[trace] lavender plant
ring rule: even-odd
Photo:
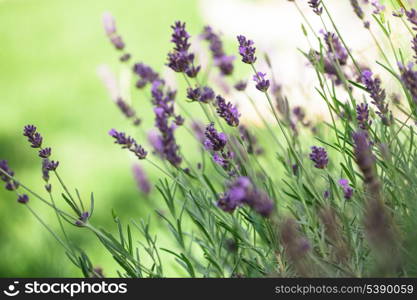
[[[173,263],[181,267],[178,276],[203,277],[270,277],[318,276],[325,277],[417,276],[417,261],[413,254],[417,249],[417,201],[417,149],[415,145],[417,74],[414,66],[416,42],[416,10],[397,0],[393,17],[399,18],[410,34],[409,50],[392,48],[384,52],[372,72],[355,54],[340,32],[325,1],[308,1],[308,5],[323,24],[323,28],[314,28],[295,0],[288,0],[300,12],[304,22],[303,31],[312,49],[300,49],[301,54],[315,71],[317,78],[316,90],[328,107],[330,121],[314,122],[304,108],[296,105],[284,95],[281,86],[273,76],[273,68],[269,57],[256,48],[256,42],[243,35],[237,36],[236,53],[252,75],[239,74],[235,80],[235,56],[226,54],[222,39],[214,27],[206,26],[199,36],[208,43],[212,63],[205,70],[199,65],[188,26],[179,20],[173,24],[171,37],[172,49],[167,56],[166,66],[180,75],[187,87],[184,91],[173,90],[161,74],[128,53],[111,15],[104,14],[105,32],[116,49],[123,52],[119,59],[137,76],[134,93],[149,90],[149,102],[153,105],[154,129],[147,134],[136,110],[119,96],[114,99],[122,114],[135,125],[132,134],[112,129],[108,132],[113,141],[142,163],[133,167],[133,173],[142,194],[149,195],[154,187],[163,199],[163,204],[153,203],[157,219],[174,241],[166,246],[157,239],[158,232],[148,220],[133,220],[124,225],[122,218],[113,213],[117,235],[94,225],[94,197],[91,193],[89,208],[76,189],[69,188],[59,174],[66,167],[51,159],[52,151],[34,125],[25,126],[23,134],[32,148],[38,149],[41,174],[45,182],[44,193],[36,192],[25,185],[5,160],[0,161],[0,175],[6,189],[16,193],[17,201],[28,209],[63,247],[70,261],[79,268],[85,277],[103,277],[103,271],[95,266],[80,245],[75,245],[67,231],[69,224],[92,232],[119,265],[118,275],[122,277],[167,277],[166,269]],[[374,42],[393,44],[389,17],[382,13],[388,9],[374,0],[371,17],[363,7],[369,1],[352,1],[352,19],[356,15],[369,32],[371,27],[381,31],[383,40]],[[244,122],[238,106],[206,75],[216,67],[220,76],[253,104],[253,111],[263,122],[263,130]],[[31,201],[41,201],[56,214],[61,231],[55,232],[31,206]],[[406,102],[385,93],[384,83],[374,72],[384,73],[397,83],[397,92]],[[149,182],[142,164],[149,164],[161,176],[157,182]],[[266,101],[274,122],[269,122],[257,108],[257,103]],[[178,139],[180,129],[196,142],[183,144]],[[257,92],[256,100],[246,92],[247,86],[253,86]],[[60,187],[51,187],[50,175],[56,177]],[[192,157],[183,153],[188,148],[199,154]],[[263,56],[266,64],[260,64]]]

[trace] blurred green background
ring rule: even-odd
[[[36,124],[44,137],[45,144],[53,148],[53,158],[60,161],[60,172],[69,186],[78,188],[87,200],[91,191],[95,193],[96,205],[93,223],[110,230],[115,228],[111,215],[112,208],[124,219],[146,217],[150,211],[149,201],[153,201],[157,193],[146,199],[138,192],[131,174],[132,160],[129,155],[113,144],[106,132],[111,128],[128,129],[128,124],[109,99],[107,92],[97,74],[97,66],[104,63],[116,70],[120,68],[118,57],[103,31],[101,18],[103,11],[109,11],[115,16],[118,29],[134,56],[160,70],[165,62],[166,54],[171,47],[169,26],[177,19],[185,20],[194,34],[200,31],[203,25],[197,7],[198,2],[191,0],[154,0],[150,1],[140,0],[76,0],[72,1],[56,0],[0,0],[0,115],[0,159],[7,159],[19,178],[36,191],[43,192],[39,158],[20,133],[25,124]],[[44,230],[27,209],[16,202],[15,195],[0,188],[0,277],[11,277],[82,276],[65,256],[63,250],[48,232]],[[96,266],[102,266],[106,276],[115,275],[116,266],[93,235],[79,228],[69,228],[71,237],[87,251]],[[54,212],[32,198],[31,204],[54,229],[58,228]],[[141,113],[148,125],[154,121],[150,110]],[[155,180],[158,175],[154,172],[149,175]]]

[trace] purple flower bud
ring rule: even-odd
[[[83,212],[79,218],[75,223],[75,225],[81,227],[85,225],[85,224],[88,220],[90,216],[89,212]]]
[[[348,200],[349,198],[350,200],[353,194],[353,190],[349,185],[349,181],[346,179],[340,179],[338,182],[341,187],[342,187],[344,194],[344,198]]]
[[[105,12],[103,15],[103,24],[105,31],[108,36],[110,36],[116,33],[116,29],[114,17],[108,12]]]
[[[324,8],[320,7],[321,3],[321,0],[309,0],[308,2],[309,6],[314,10],[312,11],[318,15],[321,15],[323,11],[323,9]]]
[[[237,38],[239,44],[239,54],[240,54],[242,58],[242,62],[249,64],[253,64],[256,60],[255,52],[257,48],[253,47],[254,43],[252,40],[248,40],[245,36],[241,35],[237,36]]]
[[[49,147],[39,150],[39,157],[43,158],[47,158],[50,157],[51,153],[51,149],[52,148]]]
[[[28,195],[26,194],[21,194],[20,196],[19,194],[17,201],[22,204],[24,204],[28,203],[29,199]]]
[[[257,72],[257,74],[253,76],[253,80],[257,83],[256,86],[257,89],[263,92],[266,92],[268,89],[270,85],[270,84],[269,80],[265,79],[266,74],[261,72]]]
[[[5,181],[5,188],[10,191],[16,190],[19,186],[18,182],[14,181],[11,179],[9,178],[14,176],[14,172],[10,169],[6,160],[0,160],[0,170],[2,170],[2,172],[0,172],[0,178],[4,183]],[[10,176],[6,176],[4,173],[8,174]]]
[[[321,147],[313,146],[314,147],[311,147],[312,151],[310,154],[310,158],[315,164],[314,166],[317,168],[322,169],[326,168],[328,164],[328,158],[327,153],[325,149]]]
[[[142,88],[148,83],[152,84],[154,81],[159,79],[159,75],[149,66],[142,63],[136,63],[133,68],[134,73],[136,73],[139,77],[140,78],[137,82],[136,87],[138,88]]]
[[[239,91],[243,91],[245,90],[247,86],[247,82],[242,80],[241,80],[237,82],[234,86],[235,89]]]
[[[350,0],[351,5],[356,15],[361,19],[365,18],[364,17],[364,13],[360,5],[359,4],[358,0]]]

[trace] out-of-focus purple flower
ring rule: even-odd
[[[342,82],[342,77],[338,70],[335,66],[334,63],[333,56],[331,53],[330,57],[324,56],[323,56],[318,52],[312,49],[309,53],[309,58],[308,56],[310,63],[314,66],[322,66],[324,72],[336,85],[340,85]],[[347,77],[345,73],[345,77]]]
[[[105,12],[103,15],[103,25],[106,33],[110,41],[117,50],[122,50],[125,48],[125,44],[123,41],[121,36],[117,34],[117,31],[114,18],[109,12]],[[130,55],[125,53],[122,57],[124,61],[128,60],[130,57]]]
[[[354,147],[357,165],[358,165],[365,177],[365,183],[369,183],[375,181],[374,166],[375,158],[372,153],[371,146],[369,141],[367,132],[362,130],[353,133],[352,137],[354,142]]]
[[[147,153],[141,145],[138,145],[136,141],[131,137],[122,132],[118,132],[117,130],[113,129],[112,129],[107,133],[115,139],[115,143],[121,145],[123,149],[124,148],[127,149],[133,153],[140,159],[145,159],[147,155]]]
[[[400,8],[397,10],[393,10],[392,15],[395,17],[400,17],[400,18],[404,16],[405,15],[405,11],[404,8],[400,7],[402,8]]]
[[[310,154],[310,158],[315,164],[314,166],[317,168],[322,169],[326,168],[329,162],[327,153],[325,149],[321,147],[313,146],[311,148],[312,152]]]
[[[365,18],[364,17],[364,13],[358,1],[359,0],[350,0],[351,5],[356,15],[361,19]]]
[[[163,155],[163,146],[161,138],[157,131],[158,130],[150,130],[148,133],[148,140],[149,142],[152,146],[155,152],[159,155]]]
[[[294,107],[292,111],[294,115],[299,122],[303,122],[305,118],[306,114],[305,116],[305,112],[303,108],[304,107],[299,106],[295,106],[297,107]]]
[[[368,129],[372,122],[369,118],[369,107],[367,103],[361,103],[356,106],[357,120],[360,128],[364,130]]]
[[[127,118],[131,118],[135,116],[136,114],[134,109],[127,103],[121,98],[118,98],[116,102],[116,103],[120,110]]]
[[[353,194],[353,189],[350,187],[349,182],[347,179],[343,179],[343,178],[339,180],[338,183],[342,188],[344,193],[344,198],[348,200],[349,198],[350,200]]]
[[[27,137],[28,142],[30,143],[32,148],[40,148],[42,145],[42,141],[43,139],[41,135],[37,132],[36,133],[37,128],[33,125],[26,125],[24,128],[23,135]]]
[[[328,55],[331,60],[337,60],[341,66],[346,65],[348,58],[348,53],[347,51],[342,44],[336,34],[330,32],[326,32],[325,34],[324,32],[324,39],[327,47],[327,51]]]
[[[241,80],[237,82],[234,86],[234,88],[238,91],[243,91],[245,90],[247,86],[247,82],[243,80]]]
[[[162,151],[159,153],[175,167],[177,167],[181,164],[182,160],[178,153],[179,147],[176,142],[174,131],[179,124],[183,123],[183,119],[174,114],[174,103],[176,95],[176,91],[171,90],[168,88],[164,90],[164,82],[157,80],[153,82],[151,91],[152,97],[152,101],[154,105],[155,121],[155,125],[160,133],[159,138],[162,144]]]
[[[253,64],[256,60],[255,52],[257,48],[253,47],[254,43],[253,41],[248,39],[244,36],[240,35],[236,37],[239,43],[239,54],[240,54],[242,58],[242,62],[249,64]]]
[[[401,64],[399,64],[399,65],[401,76],[402,81],[408,90],[409,90],[414,102],[417,103],[417,72],[413,70],[413,64],[409,63],[406,67]]]
[[[226,121],[229,126],[236,127],[239,125],[239,120],[240,114],[238,111],[237,107],[230,102],[226,102],[224,98],[219,95],[216,98],[217,113]]]
[[[323,194],[324,199],[328,199],[330,196],[330,191],[329,190],[325,190]]]
[[[141,166],[137,164],[136,164],[132,166],[132,171],[138,187],[145,195],[148,195],[151,191],[151,185],[146,173],[145,172]]]
[[[226,145],[228,140],[226,134],[222,132],[219,133],[214,127],[214,123],[212,122],[206,127],[205,134],[206,140],[205,138],[204,144],[206,148],[207,149],[215,151],[222,151]]]
[[[159,74],[156,72],[149,66],[143,63],[136,63],[133,68],[133,72],[139,76],[139,78],[136,84],[136,87],[140,89],[144,87],[149,83],[152,84],[153,82],[154,81],[159,79]]]
[[[20,204],[25,204],[29,202],[29,198],[27,194],[22,194],[18,196],[17,202],[22,203]]]
[[[413,30],[417,30],[417,12],[413,7],[413,9],[406,11],[405,12],[406,15],[409,22],[414,25]]]
[[[267,79],[265,79],[266,74],[261,72],[257,72],[253,77],[253,79],[257,84],[256,83],[256,88],[260,91],[265,92],[267,91],[270,85],[270,81]]]
[[[372,0],[371,3],[372,7],[373,5],[375,9],[374,8],[373,14],[381,14],[384,10],[385,12],[385,6],[381,4],[379,0]]]
[[[2,170],[2,172],[0,172],[0,178],[4,183],[5,181],[5,188],[10,191],[14,191],[15,190],[19,187],[19,183],[11,179],[9,176],[12,177],[14,176],[14,172],[12,171],[8,165],[8,162],[5,160],[0,160],[0,170]],[[8,176],[7,177],[4,173],[8,174]]]
[[[236,208],[241,206],[245,204],[251,207],[255,211],[261,215],[265,217],[270,216],[273,211],[274,207],[273,201],[269,198],[267,194],[255,188],[248,177],[242,177],[244,176],[238,178],[228,186],[228,189],[224,195],[219,199],[217,204],[219,208],[227,212],[233,212]]]
[[[246,145],[246,149],[249,154],[256,154],[258,155],[263,153],[264,152],[262,148],[258,146],[258,141],[255,135],[251,134],[245,125],[240,125],[239,128],[240,135],[242,140]]]
[[[223,75],[228,75],[232,74],[233,70],[233,61],[236,57],[226,55],[223,48],[223,44],[220,38],[213,30],[210,26],[206,26],[201,36],[204,39],[210,43],[210,49],[215,65],[219,67],[220,70]]]
[[[200,66],[195,67],[194,62],[195,55],[189,52],[190,45],[189,40],[190,36],[185,29],[185,23],[181,23],[180,21],[176,21],[171,27],[173,31],[171,38],[171,42],[175,45],[173,50],[174,51],[168,54],[168,67],[169,67],[176,72],[188,74],[186,75],[191,78],[195,78],[200,70]]]
[[[385,125],[390,125],[390,119],[388,105],[385,100],[386,96],[385,90],[381,88],[381,80],[377,77],[373,78],[373,73],[369,70],[365,70],[362,74],[362,82],[365,86],[368,92],[373,100],[371,103],[377,107],[378,111],[376,112],[380,117],[382,121]]]
[[[206,138],[205,133],[205,129],[203,124],[197,121],[193,121],[191,124],[191,128],[193,131],[196,138],[200,143],[204,144],[204,142]]]
[[[187,98],[194,101],[199,101],[205,103],[207,103],[214,99],[215,95],[214,91],[209,87],[206,86],[202,88],[198,87],[194,89],[192,88],[188,88],[187,91]]]
[[[321,0],[309,0],[308,2],[309,6],[314,10],[312,11],[318,15],[321,15],[323,11],[323,8],[321,6]]]

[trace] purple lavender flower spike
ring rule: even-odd
[[[236,127],[239,125],[239,120],[240,114],[237,109],[237,107],[230,102],[226,102],[224,98],[219,95],[216,98],[217,112],[227,123],[229,126]]]
[[[406,67],[401,64],[399,64],[399,65],[401,76],[402,81],[406,87],[410,92],[414,102],[417,104],[417,72],[413,70],[413,64],[411,63],[406,66]]]
[[[147,155],[147,153],[141,145],[138,145],[136,141],[131,137],[122,132],[118,132],[117,130],[113,129],[112,129],[107,133],[115,139],[115,143],[121,145],[123,149],[124,148],[127,149],[133,153],[140,159],[145,159]]]
[[[406,11],[405,12],[406,15],[409,22],[414,25],[413,30],[417,30],[417,12],[413,7],[413,9]]]
[[[356,159],[356,162],[359,167],[364,175],[365,179],[365,183],[369,184],[370,183],[375,182],[376,178],[374,172],[374,166],[375,158],[373,154],[372,155],[371,145],[369,141],[367,132],[362,130],[353,133],[352,136],[354,143],[354,147]]]
[[[46,170],[51,171],[55,171],[57,168],[59,164],[59,162],[57,161],[52,161],[54,160],[51,161],[47,160],[47,162],[45,166]]]
[[[139,76],[139,79],[136,84],[136,87],[140,89],[144,87],[149,83],[152,84],[154,81],[159,79],[159,74],[154,71],[151,67],[142,63],[136,63],[133,68],[133,72]]]
[[[324,39],[327,46],[327,52],[331,60],[337,60],[341,66],[346,65],[348,58],[348,53],[346,49],[343,46],[336,34],[328,32],[324,34]]]
[[[312,11],[318,15],[321,15],[323,11],[323,8],[319,6],[321,5],[321,0],[309,0],[308,3],[311,9],[312,8],[314,10]]]
[[[103,15],[103,24],[106,34],[109,38],[110,41],[117,50],[122,50],[125,48],[125,44],[123,41],[121,36],[117,34],[117,31],[114,18],[113,17],[109,12],[105,12]]]
[[[256,86],[256,87],[259,91],[266,92],[268,89],[270,85],[270,81],[267,79],[265,79],[266,74],[261,72],[257,72],[257,74],[253,76],[253,80],[257,83]]]
[[[373,14],[381,14],[384,10],[385,12],[385,6],[380,3],[380,1],[376,0],[372,0],[371,5],[375,7],[374,8]]]
[[[20,204],[25,204],[29,202],[29,198],[27,194],[22,194],[18,196],[17,202],[22,203]]]
[[[174,51],[168,54],[168,66],[176,72],[185,73],[188,77],[192,78],[196,77],[201,67],[194,65],[194,54],[189,52],[190,45],[189,40],[190,36],[185,29],[185,23],[182,23],[178,20],[175,24],[171,26],[173,32],[171,36],[171,42],[175,44]]]
[[[24,128],[24,130],[23,135],[27,137],[28,142],[30,143],[32,148],[40,148],[42,145],[42,141],[43,139],[41,135],[37,132],[36,133],[37,128],[33,125],[26,125]]]
[[[219,200],[217,204],[219,208],[227,212],[233,212],[236,208],[241,206],[245,204],[252,208],[256,212],[265,217],[269,217],[272,213],[274,209],[274,205],[273,201],[269,198],[267,194],[259,190],[253,185],[248,177],[239,177],[233,182],[229,185],[227,191]]]
[[[372,123],[372,122],[369,118],[369,107],[367,103],[361,103],[356,106],[357,118],[358,123],[360,128],[364,130],[368,129],[368,128]]]
[[[359,0],[350,0],[351,5],[355,13],[358,17],[358,18],[363,19],[364,17],[364,13],[358,1]]]
[[[327,153],[325,149],[321,147],[313,146],[312,148],[311,146],[312,151],[310,154],[310,158],[315,164],[314,166],[317,168],[322,169],[326,168],[328,164],[329,160],[328,159]]]
[[[210,50],[216,66],[218,66],[220,70],[222,75],[228,75],[232,74],[234,68],[233,64],[234,56],[230,56],[226,55],[223,48],[223,44],[220,38],[213,30],[210,26],[206,26],[202,34],[202,38],[209,42],[210,46]]]
[[[0,172],[0,178],[4,183],[5,181],[5,188],[10,191],[12,191],[16,190],[19,186],[18,182],[14,181],[8,177],[12,177],[14,176],[14,172],[10,169],[6,160],[0,160],[0,169],[4,172]],[[9,176],[6,176],[4,173],[8,174]]]
[[[237,38],[239,44],[239,54],[240,54],[242,58],[242,62],[249,64],[253,64],[256,60],[255,52],[257,48],[253,47],[254,43],[252,40],[248,40],[245,36],[241,35],[237,36]]]
[[[209,87],[205,86],[206,87],[200,88],[198,87],[194,89],[192,88],[188,88],[187,91],[187,98],[194,101],[199,101],[205,103],[207,103],[214,99],[215,95],[214,91]]]
[[[227,138],[226,134],[221,132],[219,133],[214,127],[214,123],[212,122],[206,127],[205,134],[206,138],[204,142],[205,147],[210,150],[217,151],[222,151],[226,145],[227,143]]]
[[[353,189],[350,187],[349,182],[347,179],[343,179],[343,178],[339,180],[338,183],[342,188],[344,193],[344,198],[348,200],[352,198],[353,194]]]
[[[377,113],[380,117],[382,121],[385,125],[390,125],[390,119],[388,105],[385,101],[386,95],[385,90],[381,88],[381,80],[377,77],[373,78],[373,73],[369,70],[365,70],[362,74],[362,82],[365,86],[368,92],[373,100],[371,103],[375,105],[378,109]]]
[[[134,109],[127,103],[121,98],[118,98],[116,102],[116,103],[120,110],[127,118],[131,118],[137,115]]]
[[[151,191],[151,185],[148,178],[146,173],[145,172],[142,167],[137,164],[134,164],[132,168],[133,174],[136,181],[138,187],[140,191],[146,195],[148,195]]]

